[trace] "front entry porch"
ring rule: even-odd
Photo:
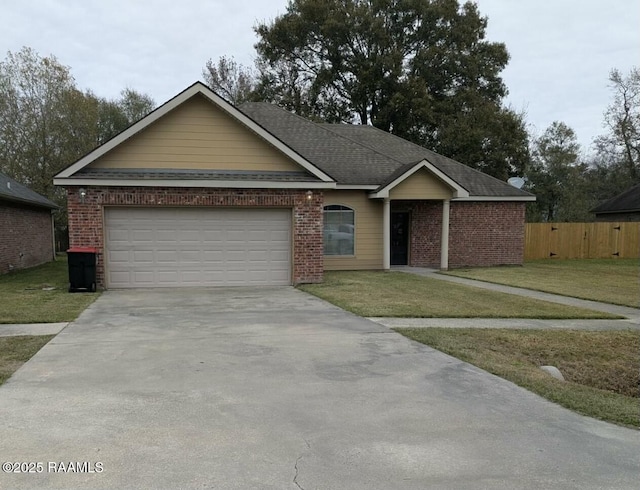
[[[385,199],[383,209],[383,225],[384,269],[388,269],[392,266],[415,265],[424,265],[428,263],[430,267],[439,265],[441,270],[447,270],[449,266],[449,224],[450,200],[397,200]]]

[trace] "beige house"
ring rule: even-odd
[[[200,83],[196,83],[108,142],[59,173],[53,181],[68,191],[70,246],[90,246],[99,248],[98,283],[105,288],[247,285],[280,285],[322,281],[323,270],[388,269],[394,264],[445,268],[476,265],[521,264],[524,244],[524,204],[534,196],[455,161],[370,126],[317,124],[268,103],[249,103],[236,108]]]

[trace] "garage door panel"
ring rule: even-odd
[[[129,271],[124,271],[112,270],[111,273],[111,280],[120,283],[127,283],[131,281],[130,275]]]
[[[178,260],[178,255],[177,251],[173,250],[168,251],[164,250],[155,250],[155,259],[157,263],[173,263]]]
[[[291,283],[291,212],[284,209],[253,209],[249,210],[212,208],[107,208],[105,212],[105,228],[108,287],[158,287],[246,285],[283,285]]]
[[[192,251],[188,250],[181,250],[178,255],[178,260],[181,266],[182,265],[181,269],[184,270],[185,266],[192,264],[200,264],[202,260],[201,259],[201,255],[200,251],[196,250]]]
[[[135,282],[141,285],[152,285],[154,282],[154,273],[149,271],[133,271],[132,278]]]
[[[139,228],[132,231],[130,239],[137,242],[148,242],[153,241],[154,237],[154,232],[150,229]]]
[[[222,241],[221,237],[222,231],[216,230],[203,230],[201,238],[204,242],[209,242],[218,243]],[[218,225],[211,223],[207,223],[206,225],[211,227],[215,226],[219,228],[222,225]]]
[[[204,250],[203,255],[204,261],[206,265],[214,265],[217,270],[217,264],[224,262],[225,257],[223,250],[217,249],[219,250]]]
[[[199,243],[202,239],[198,230],[191,230],[186,227],[191,226],[197,226],[200,224],[189,222],[183,222],[181,228],[179,232],[178,240],[182,243]]]
[[[111,240],[117,241],[118,240],[123,241],[127,241],[129,238],[129,230],[115,229],[116,228],[108,230],[108,238]]]
[[[138,251],[134,251],[133,256],[133,260],[136,262],[146,263],[144,262],[153,263],[154,261],[154,255],[153,251],[144,250],[144,251],[140,250]]]

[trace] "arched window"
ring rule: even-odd
[[[355,228],[354,209],[341,205],[328,205],[324,207],[324,256],[354,256]]]

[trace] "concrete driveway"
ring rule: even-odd
[[[427,347],[408,340],[378,324],[354,316],[292,288],[265,289],[215,289],[108,291],[0,388],[0,457],[1,461],[43,463],[42,473],[0,474],[0,488],[49,488],[390,489],[563,489],[637,488],[640,471],[640,433],[573,414],[505,381]]]

